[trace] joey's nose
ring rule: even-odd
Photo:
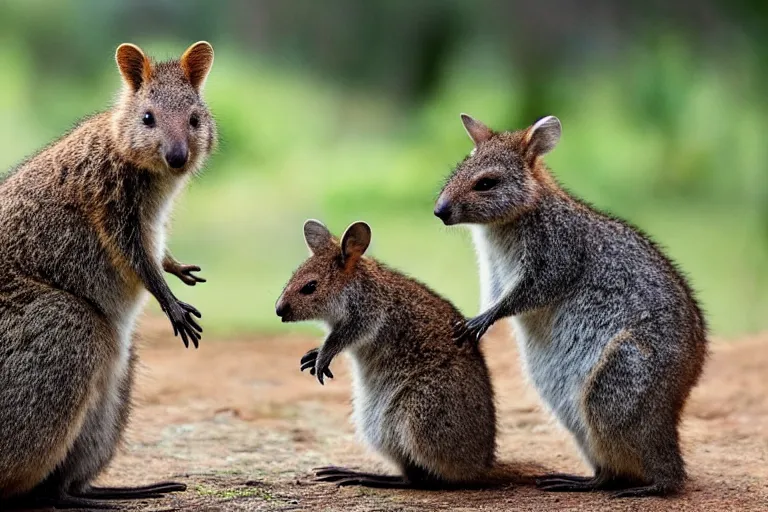
[[[165,158],[168,164],[171,168],[178,169],[182,167],[186,164],[188,157],[188,151],[186,145],[182,144],[176,144],[166,153]]]
[[[441,219],[444,223],[448,226],[451,214],[451,209],[449,204],[447,200],[441,198],[438,202],[434,210],[434,215]]]

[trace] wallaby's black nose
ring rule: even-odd
[[[291,309],[289,304],[285,303],[281,303],[277,305],[276,309],[276,313],[278,317],[284,318],[289,314]]]
[[[186,164],[188,157],[188,151],[186,145],[181,144],[177,144],[172,147],[170,151],[166,153],[165,158],[168,164],[171,168],[178,169],[182,167]]]
[[[451,211],[450,206],[446,200],[440,200],[437,204],[434,210],[434,215],[441,219],[445,223],[447,224],[449,217],[450,219]]]

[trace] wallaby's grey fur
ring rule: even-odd
[[[459,339],[476,342],[495,321],[512,316],[524,367],[547,405],[573,436],[595,474],[592,478],[553,474],[538,480],[542,490],[559,491],[617,490],[617,496],[663,495],[681,490],[686,476],[678,438],[678,425],[685,402],[702,371],[707,352],[706,323],[685,278],[648,238],[626,223],[602,213],[562,190],[540,159],[560,139],[561,123],[550,115],[523,131],[496,133],[467,115],[461,118],[476,147],[449,178],[437,202],[435,213],[446,225],[470,223],[479,260],[483,313],[457,329]]]
[[[149,291],[159,302],[186,344],[190,338],[197,344],[200,329],[190,315],[200,316],[196,309],[177,300],[162,277],[162,269],[175,274],[189,285],[203,280],[193,274],[199,267],[177,263],[165,249],[165,229],[174,197],[211,152],[216,136],[214,123],[199,93],[213,60],[213,50],[207,42],[192,45],[178,61],[154,64],[135,46],[127,44],[118,47],[116,59],[126,87],[113,109],[85,120],[71,132],[19,166],[0,185],[0,500],[14,499],[0,506],[108,507],[101,499],[147,498],[186,488],[183,484],[166,483],[134,488],[96,488],[90,484],[112,459],[130,414],[131,394],[136,357],[133,342],[134,324]]]
[[[350,225],[339,243],[319,221],[308,221],[304,226],[305,240],[312,254],[294,274],[278,300],[275,310],[284,322],[320,320],[328,325],[330,332],[322,346],[307,353],[302,360],[302,370],[309,369],[323,384],[325,376],[332,377],[329,366],[334,357],[346,349],[351,356],[354,384],[354,419],[359,433],[377,451],[400,468],[402,476],[383,476],[334,467],[320,468],[317,472],[318,480],[336,482],[340,485],[361,485],[375,487],[442,487],[450,485],[478,485],[510,482],[515,476],[494,462],[496,427],[492,385],[483,356],[476,345],[457,346],[453,339],[453,324],[463,318],[455,307],[422,284],[363,255],[370,242],[371,232],[367,224],[360,222]]]

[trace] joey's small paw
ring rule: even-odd
[[[315,348],[308,351],[301,359],[301,365],[300,369],[302,372],[308,368],[310,371],[310,375],[318,375],[317,361],[320,350],[319,348]],[[324,384],[323,379],[323,375],[332,378],[334,377],[327,364],[318,377],[321,384]]]
[[[184,283],[190,286],[194,286],[198,283],[202,283],[206,282],[206,279],[196,275],[194,273],[202,271],[200,267],[196,265],[189,265],[181,264],[175,268],[173,273]]]
[[[174,336],[179,335],[184,343],[185,347],[189,347],[189,339],[191,339],[195,348],[197,348],[203,331],[202,327],[197,323],[193,317],[201,318],[201,313],[194,307],[189,304],[176,299],[168,307],[164,307],[163,310],[170,319],[174,332]]]

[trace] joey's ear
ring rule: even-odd
[[[305,243],[312,254],[325,247],[332,242],[332,235],[324,224],[314,219],[310,219],[305,222],[303,227]]]
[[[126,84],[135,92],[141,87],[142,83],[150,79],[152,71],[152,63],[138,46],[129,43],[125,43],[120,45],[117,49],[115,58],[120,72]]]
[[[526,152],[528,156],[534,158],[547,153],[553,149],[559,141],[562,130],[561,124],[558,118],[554,116],[546,116],[538,121],[527,130],[526,136],[527,148]]]
[[[476,120],[467,114],[461,113],[461,119],[466,131],[476,146],[492,137],[493,131],[481,122]]]
[[[350,225],[344,233],[341,240],[341,247],[343,262],[345,268],[351,268],[360,258],[369,246],[371,239],[371,230],[368,224],[360,221]]]
[[[192,45],[185,51],[180,60],[180,64],[185,75],[193,87],[197,90],[201,89],[212,66],[214,59],[214,52],[212,47],[207,41],[201,41]]]

